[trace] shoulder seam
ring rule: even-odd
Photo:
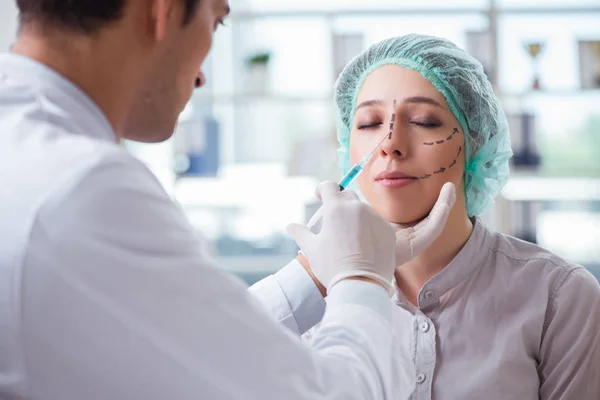
[[[557,281],[553,286],[551,290],[550,297],[553,299],[570,274],[574,271],[583,268],[582,266],[578,265],[572,265],[566,262],[564,263],[559,263],[549,258],[540,257],[522,258],[517,257],[506,254],[506,252],[496,248],[491,248],[492,252],[499,253],[512,260],[525,262],[532,261],[545,261],[550,263],[557,267],[562,269],[564,274],[561,278],[557,279]]]
[[[495,248],[491,248],[491,251],[502,254],[506,257],[512,260],[517,261],[546,261],[551,263],[557,267],[563,268],[568,271],[570,266],[564,264],[571,264],[567,262],[563,263],[559,263],[549,258],[540,257],[522,258],[516,257],[508,254],[502,250]],[[573,269],[581,268],[582,267],[574,264]]]
[[[550,322],[549,314],[554,312],[555,302],[557,296],[559,291],[572,274],[573,272],[582,268],[584,268],[580,266],[576,266],[570,270],[566,270],[563,276],[559,280],[558,278],[556,282],[550,293],[544,318],[544,323],[542,329],[542,339],[540,342],[540,347],[543,342],[544,337]]]

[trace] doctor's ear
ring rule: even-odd
[[[149,31],[154,40],[161,41],[166,37],[170,23],[172,23],[174,19],[175,9],[175,0],[146,0],[145,2],[149,11],[148,19],[149,27]]]

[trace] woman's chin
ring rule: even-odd
[[[364,196],[375,211],[385,219],[392,223],[411,226],[418,223],[428,216],[433,206],[434,201],[429,206],[429,202],[423,201],[423,197],[411,196],[385,196],[378,193],[375,193],[370,196]]]
[[[411,227],[417,224],[427,217],[428,212],[401,213],[396,212],[394,213],[380,213],[383,217],[389,221],[389,222],[407,227]]]

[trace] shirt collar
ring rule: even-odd
[[[63,76],[45,65],[30,58],[13,53],[0,54],[0,77],[5,76],[21,80],[29,87],[33,88],[39,96],[52,97],[70,120],[78,125],[80,133],[101,139],[115,142],[116,138],[115,132],[105,115],[94,101],[80,88]]]
[[[484,222],[478,218],[475,218],[473,230],[470,237],[457,256],[440,272],[428,280],[420,291],[418,297],[419,307],[422,311],[438,305],[440,297],[450,290],[455,287],[477,269],[483,265],[485,259],[488,255],[492,241],[492,237]],[[394,286],[396,290],[394,297],[395,302],[411,309],[410,305],[398,288],[394,279]]]

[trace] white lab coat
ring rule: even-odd
[[[42,65],[17,55],[0,55],[0,301],[0,399],[60,400],[271,399],[391,399],[391,383],[398,368],[392,357],[391,304],[384,289],[359,281],[342,282],[333,289],[320,330],[309,349],[279,324],[247,292],[245,286],[213,265],[192,227],[146,167],[115,144],[112,128],[97,106],[76,86]]]

